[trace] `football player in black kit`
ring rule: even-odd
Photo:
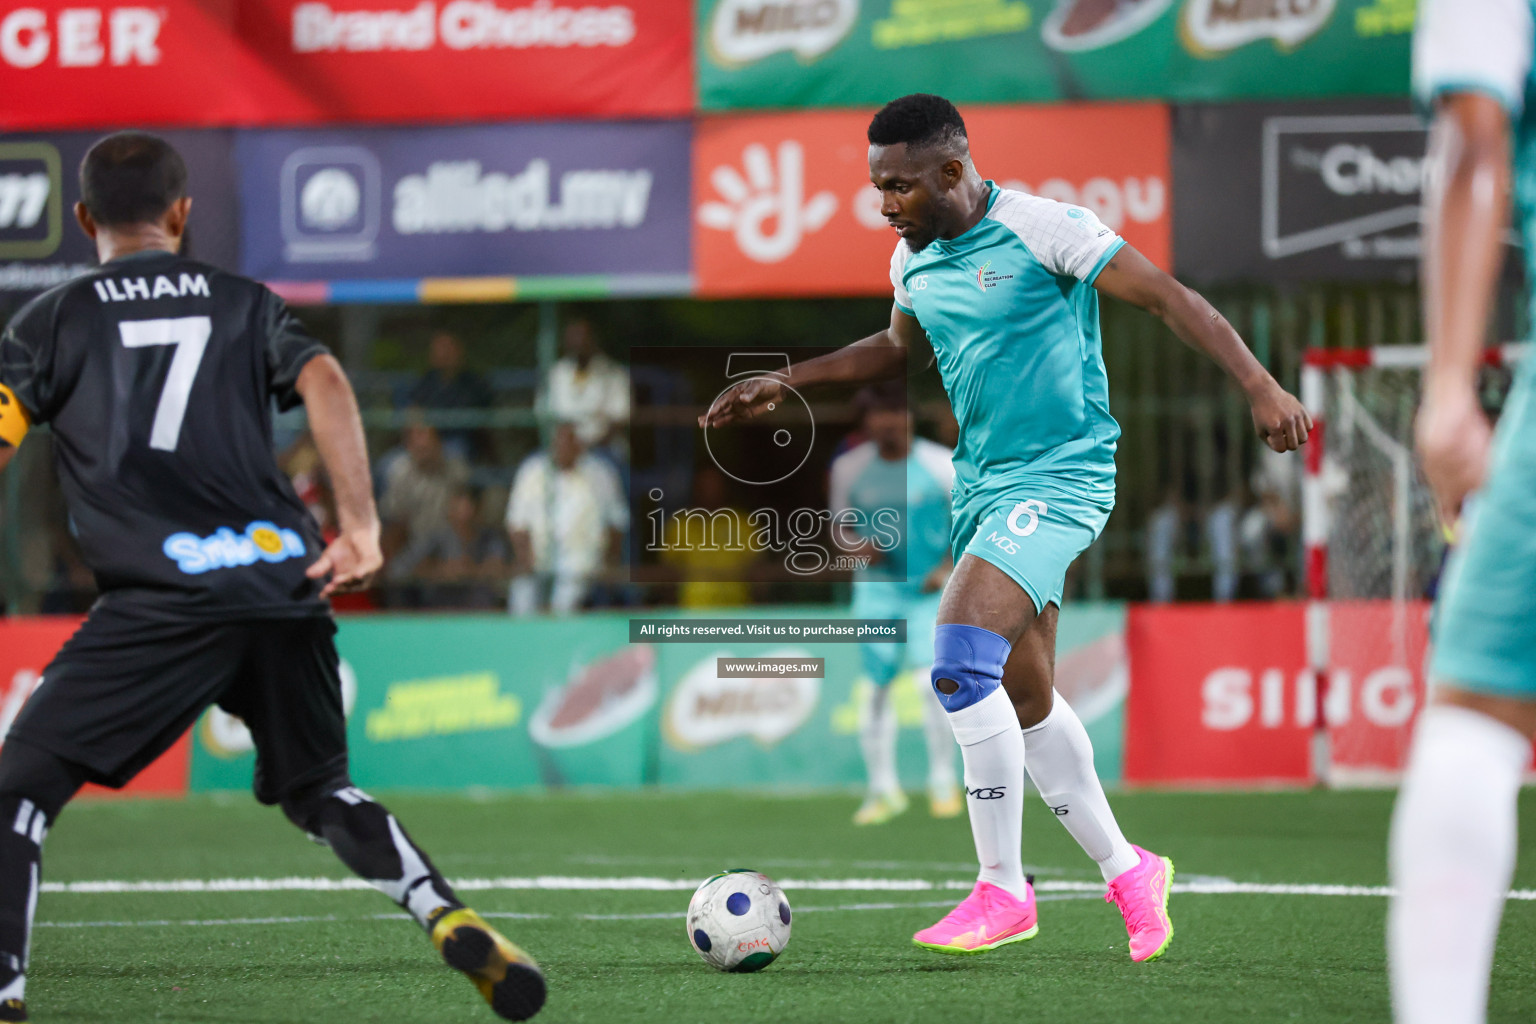
[[[102,266],[27,303],[0,337],[0,469],[33,424],[51,425],[59,477],[78,542],[102,592],[89,617],[48,668],[0,747],[0,1021],[26,1021],[24,982],[43,837],[66,803],[86,781],[121,787],[177,739],[213,703],[246,721],[256,746],[255,795],[333,851],[348,867],[412,914],[450,966],[467,974],[498,1016],[519,1021],[536,1014],[546,995],[538,965],[465,906],[392,815],[350,781],[330,594],[366,587],[383,562],[365,443],[354,394],[342,368],[265,286],[178,255],[190,207],[184,161],[166,142],[149,134],[121,133],[100,140],[83,159],[77,219],[96,245]],[[285,410],[302,402],[335,492],[340,534],[328,547],[276,463],[270,434],[273,402]]]

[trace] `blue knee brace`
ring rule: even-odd
[[[955,712],[974,705],[1000,686],[1004,667],[1012,646],[1004,637],[984,628],[960,624],[940,624],[935,629],[934,648],[935,658],[932,670],[932,679],[938,699],[948,712]],[[942,678],[954,681],[960,687],[953,693],[945,694],[937,685]]]

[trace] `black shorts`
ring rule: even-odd
[[[163,622],[98,607],[48,666],[37,690],[25,703],[7,736],[86,767],[91,781],[118,789],[177,741],[211,703],[244,720],[252,735],[257,754],[254,789],[262,803],[276,803],[295,789],[347,770],[346,737],[334,624],[329,616],[228,622]]]

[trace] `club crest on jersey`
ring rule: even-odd
[[[152,280],[144,277],[132,278],[103,278],[94,282],[94,287],[102,302],[140,301],[163,298],[181,298],[191,296],[211,297],[210,287],[204,274],[182,273],[175,279],[168,275],[157,275]]]
[[[999,284],[1013,278],[1013,274],[1004,274],[990,270],[991,260],[982,265],[976,274],[976,284],[980,290],[985,291],[995,287]]]
[[[295,532],[265,521],[249,523],[243,534],[223,526],[209,537],[200,537],[190,532],[179,532],[166,538],[162,549],[165,555],[176,563],[179,570],[188,575],[197,575],[218,569],[248,566],[257,562],[276,563],[306,555],[306,547],[302,538]]]

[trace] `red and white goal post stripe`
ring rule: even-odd
[[[1412,719],[1424,695],[1423,665],[1429,612],[1423,585],[1438,572],[1439,542],[1428,495],[1412,452],[1412,423],[1427,346],[1308,350],[1301,373],[1301,398],[1315,422],[1304,455],[1301,502],[1307,605],[1307,652],[1317,691],[1313,757],[1315,777],[1331,784],[1375,784],[1394,780],[1405,758]],[[1484,364],[1495,369],[1514,364],[1527,346],[1507,344],[1487,349]]]

